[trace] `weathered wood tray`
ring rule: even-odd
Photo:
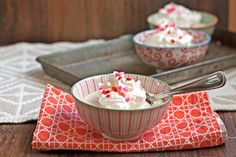
[[[204,59],[200,62],[187,66],[171,70],[163,71],[155,69],[154,68],[144,64],[135,54],[133,45],[130,34],[116,39],[106,41],[106,42],[95,45],[72,50],[68,51],[60,52],[48,55],[38,57],[37,61],[41,63],[44,70],[47,74],[60,80],[67,84],[71,85],[81,79],[91,76],[104,73],[109,73],[115,70],[123,71],[129,73],[135,73],[139,74],[148,75],[165,81],[171,84],[190,79],[209,73],[219,70],[222,70],[236,65],[236,49],[223,44],[217,46],[214,42],[210,46],[208,52]],[[222,37],[222,42],[227,41],[226,37]]]

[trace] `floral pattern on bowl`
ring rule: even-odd
[[[188,33],[192,35],[193,37],[193,45],[187,47],[181,46],[173,46],[169,47],[165,46],[150,46],[143,44],[143,42],[146,38],[148,36],[154,33],[156,31],[154,30],[150,30],[142,32],[134,36],[133,40],[135,45],[136,52],[139,58],[145,63],[159,69],[172,69],[195,63],[201,60],[205,56],[208,49],[209,42],[211,41],[211,37],[207,34],[203,32],[199,31],[188,30]]]

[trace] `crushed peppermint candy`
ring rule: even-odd
[[[160,20],[164,20],[163,19],[174,22],[176,23],[178,27],[183,28],[190,28],[195,25],[201,23],[202,18],[202,14],[196,11],[190,9],[182,5],[177,4],[173,2],[166,4],[165,6],[159,9],[158,14],[162,16],[157,16],[160,18],[156,18],[155,24],[158,24]]]
[[[104,96],[108,98],[111,97],[110,91],[111,93],[111,91],[116,92],[121,96],[125,98],[125,99],[130,101],[130,98],[126,98],[126,93],[129,92],[129,89],[127,85],[121,86],[115,87],[117,86],[111,86],[111,83],[109,82],[107,82],[107,85],[102,84],[104,83],[99,83],[99,89]],[[114,72],[114,74],[113,74],[117,80],[126,79],[124,80],[129,81],[133,80],[132,78],[124,74],[124,72]]]
[[[99,100],[100,104],[105,104],[109,102],[109,101],[113,101],[116,103],[113,105],[117,106],[117,104],[120,104],[122,109],[125,105],[128,105],[129,106],[130,102],[132,104],[143,104],[145,101],[146,97],[146,93],[142,86],[140,81],[136,81],[131,77],[123,72],[117,72],[115,71],[110,77],[108,81],[104,83],[98,83],[98,88],[101,95]]]
[[[156,29],[151,32],[147,35],[145,40],[143,41],[144,43],[145,44],[149,46],[189,46],[193,44],[192,42],[194,37],[185,30],[178,28],[175,23],[167,21],[162,21],[157,27]]]

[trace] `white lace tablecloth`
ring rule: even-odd
[[[38,56],[48,54],[59,51],[63,50],[68,49],[78,48],[90,44],[95,44],[100,43],[105,41],[103,40],[92,40],[85,43],[72,43],[62,42],[51,44],[40,44],[20,43],[8,46],[0,47],[0,122],[3,123],[9,122],[10,123],[18,123],[27,121],[32,120],[36,120],[38,116],[45,85],[49,82],[55,86],[62,89],[68,89],[69,87],[65,85],[61,82],[54,79],[45,74],[44,73],[41,68],[41,65],[34,60]],[[236,68],[226,70],[227,76],[228,81],[225,87],[213,91],[209,91],[210,98],[214,110],[231,111],[236,109]]]

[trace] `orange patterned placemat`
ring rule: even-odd
[[[226,130],[224,124],[216,113],[211,109],[208,98],[207,92],[199,92],[180,95],[173,97],[172,101],[167,113],[161,122],[152,129],[145,132],[141,135],[141,138],[135,141],[128,142],[114,142],[103,138],[100,133],[90,129],[81,119],[75,107],[74,100],[72,96],[48,84],[46,88],[38,121],[33,137],[32,145],[33,149],[44,150],[57,150],[59,149],[64,150],[68,149],[73,150],[85,150],[111,152],[133,152],[156,151],[188,149],[217,146],[224,143],[226,138]]]

